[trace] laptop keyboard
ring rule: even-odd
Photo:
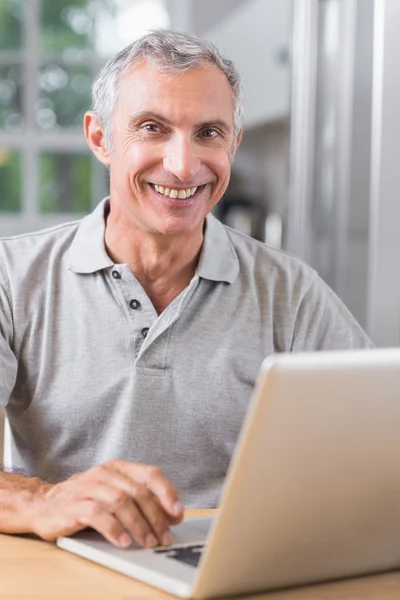
[[[204,548],[204,544],[193,544],[193,545],[165,548],[153,550],[156,554],[164,554],[168,558],[174,559],[194,567],[197,567],[202,554]]]

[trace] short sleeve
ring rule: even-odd
[[[17,360],[12,350],[13,326],[10,292],[6,276],[2,268],[0,268],[0,408],[4,408],[8,402],[15,385],[18,365]]]
[[[316,273],[310,287],[301,301],[296,318],[292,343],[292,351],[334,350],[364,348],[372,348],[373,344],[350,312],[332,290]]]

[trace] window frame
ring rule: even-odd
[[[41,24],[40,20],[42,0],[30,0],[23,3],[22,36],[21,34],[22,46],[20,50],[0,51],[0,65],[19,64],[23,71],[22,112],[25,127],[19,131],[8,131],[0,128],[0,147],[20,152],[21,157],[22,196],[20,212],[0,211],[0,235],[8,235],[10,231],[14,233],[51,226],[55,224],[78,219],[83,214],[72,212],[59,212],[44,214],[39,211],[39,157],[42,152],[83,154],[90,153],[83,132],[83,128],[63,127],[48,131],[41,130],[36,124],[35,107],[39,99],[38,70],[44,62],[54,61],[63,64],[89,67],[94,77],[103,62],[94,51],[84,50],[72,59],[68,59],[60,52],[45,52],[40,50],[40,38]],[[91,208],[94,208],[99,201],[107,192],[103,166],[93,156],[91,174]]]

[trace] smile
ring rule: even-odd
[[[161,185],[153,184],[149,184],[160,194],[166,197],[173,199],[184,199],[192,197],[196,192],[204,187],[203,185],[185,189],[177,189],[165,187]]]

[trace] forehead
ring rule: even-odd
[[[123,77],[119,86],[119,98],[117,111],[128,116],[138,112],[146,111],[159,113],[164,111],[168,113],[167,118],[179,119],[196,115],[198,120],[204,120],[223,119],[231,123],[233,122],[233,93],[226,76],[215,64],[174,74],[165,74],[145,61],[141,61],[134,64]]]

